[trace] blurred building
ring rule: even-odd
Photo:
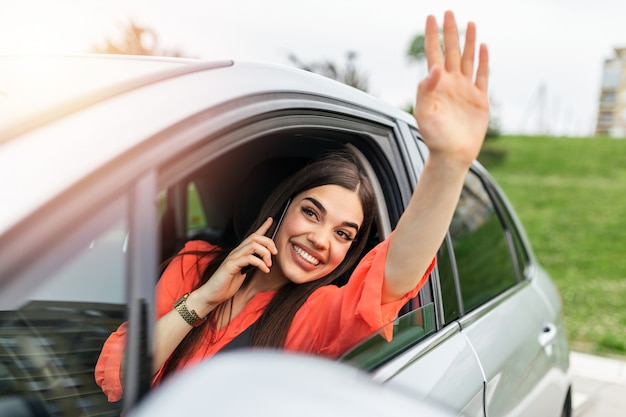
[[[626,47],[615,48],[615,56],[605,60],[603,71],[596,130],[596,135],[607,135],[613,137],[626,137]]]

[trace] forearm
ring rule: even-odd
[[[185,321],[174,308],[163,316],[156,322],[155,329],[155,345],[153,365],[153,375],[160,369],[189,332],[194,328]],[[206,317],[212,310],[214,306],[201,301],[197,291],[191,293],[186,301],[188,310],[194,310],[201,317]]]
[[[428,160],[407,208],[401,217],[390,241],[385,268],[385,278],[383,290],[383,302],[394,300],[401,297],[415,287],[436,255],[449,227],[469,166],[466,162],[461,162],[443,155],[431,154]]]

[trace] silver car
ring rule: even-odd
[[[328,79],[297,69],[259,63],[109,56],[26,57],[0,56],[0,415],[20,409],[23,415],[80,416],[111,416],[149,406],[171,395],[172,389],[150,389],[155,286],[161,262],[177,252],[188,239],[204,239],[217,244],[235,241],[246,230],[266,195],[286,176],[327,150],[350,149],[365,166],[378,194],[377,220],[369,240],[373,246],[391,232],[407,204],[428,154],[413,117],[364,93]],[[502,191],[478,162],[467,176],[458,207],[428,283],[391,324],[394,336],[389,343],[376,332],[337,361],[315,358],[310,367],[321,361],[339,373],[351,368],[373,385],[442,406],[453,413],[471,416],[571,416],[571,379],[560,297],[552,281],[537,262],[518,219]],[[123,321],[129,321],[129,340],[124,372],[124,399],[110,404],[94,382],[94,367],[105,338]],[[323,393],[314,401],[350,404],[350,387]],[[245,402],[245,381],[219,380],[208,371],[202,383],[218,387],[231,382]],[[267,360],[261,353],[240,352],[245,363]],[[272,360],[276,373],[294,361],[285,353],[284,362]],[[231,361],[231,354],[208,361]],[[271,409],[253,409],[269,415]],[[335,373],[328,371],[329,385]]]

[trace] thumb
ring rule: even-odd
[[[427,91],[433,90],[439,81],[440,80],[442,71],[441,66],[437,65],[433,65],[430,69],[429,74],[424,78],[420,84],[420,87],[423,87]]]

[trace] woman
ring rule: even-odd
[[[487,128],[489,112],[487,92],[488,59],[486,46],[481,45],[474,81],[475,26],[468,23],[464,51],[460,51],[456,24],[452,12],[446,12],[444,19],[444,58],[435,19],[429,15],[426,25],[426,52],[429,74],[419,85],[414,114],[430,153],[416,189],[394,232],[365,256],[351,275],[348,284],[340,288],[327,284],[352,267],[363,247],[373,218],[373,194],[369,183],[354,160],[342,155],[323,160],[295,175],[269,199],[250,235],[231,251],[213,247],[205,242],[190,242],[166,269],[157,286],[157,319],[155,335],[154,383],[168,374],[217,353],[248,328],[252,329],[250,345],[281,348],[336,357],[364,337],[391,321],[405,302],[416,295],[433,267],[434,257],[446,233],[470,165],[479,153]],[[96,369],[96,379],[111,401],[118,401],[122,394],[120,376],[125,340],[125,324],[107,340]],[[266,236],[274,220],[267,213],[277,213],[288,200],[289,204],[274,240]]]

